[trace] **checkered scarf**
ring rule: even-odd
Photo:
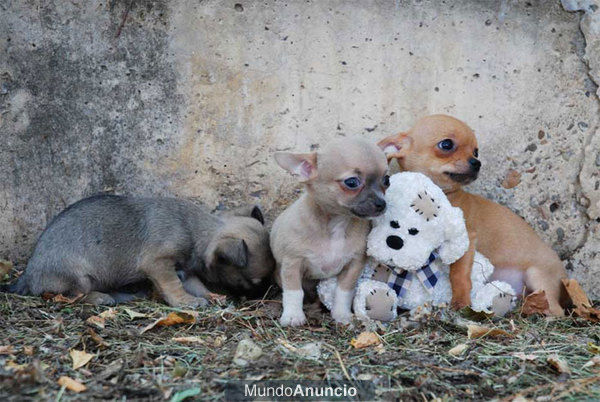
[[[387,281],[388,286],[393,289],[400,298],[404,297],[415,274],[419,280],[430,294],[438,281],[439,270],[431,265],[433,261],[438,258],[438,254],[435,251],[430,254],[427,264],[416,271],[410,271],[404,270],[400,271],[396,271],[394,267],[389,266],[390,272]]]

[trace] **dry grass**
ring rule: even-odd
[[[193,325],[155,328],[141,335],[138,330],[172,309],[148,300],[119,306],[117,316],[107,321],[105,329],[92,329],[84,320],[107,309],[81,304],[66,305],[31,297],[0,294],[0,345],[13,345],[13,353],[0,355],[0,400],[57,399],[145,399],[156,400],[169,399],[182,390],[200,388],[202,400],[224,399],[224,383],[232,379],[296,379],[329,380],[346,378],[369,380],[375,384],[378,398],[411,400],[512,398],[517,395],[540,400],[557,399],[600,399],[600,367],[581,368],[593,355],[588,345],[600,344],[600,327],[578,319],[553,320],[542,317],[522,318],[516,314],[500,321],[479,323],[501,328],[512,334],[514,338],[492,338],[468,339],[463,316],[442,310],[418,323],[403,319],[378,329],[384,346],[354,349],[349,341],[364,329],[359,325],[352,327],[336,327],[328,315],[315,308],[309,312],[310,327],[283,329],[277,321],[281,306],[278,301],[250,302],[222,307],[214,306],[201,313],[199,321]],[[231,362],[238,342],[249,337],[262,347],[263,355],[247,367],[239,367]],[[302,358],[281,346],[282,339],[297,348],[309,342],[321,342],[321,360]],[[68,351],[74,348],[97,354],[84,368],[72,370]],[[56,380],[64,375],[77,379],[89,388],[80,395],[60,388]],[[558,354],[569,366],[571,373],[559,373],[546,361],[551,354]],[[172,341],[177,336],[199,336],[202,344],[186,345]],[[464,342],[468,346],[461,356],[453,357],[447,352],[453,347]],[[124,311],[126,307],[151,317],[132,320]],[[522,360],[517,353],[521,353],[533,360]]]

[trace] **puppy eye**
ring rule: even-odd
[[[478,148],[475,148],[473,152],[473,155],[476,159],[478,156]]]
[[[417,235],[419,232],[419,230],[415,228],[410,228],[408,231],[409,234],[415,236],[413,235]]]
[[[390,177],[389,175],[385,175],[382,180],[382,183],[385,188],[389,187],[390,183]]]
[[[449,139],[445,139],[441,141],[437,144],[437,146],[438,148],[445,151],[450,151],[454,149],[454,144],[453,140]]]
[[[346,187],[350,189],[355,189],[359,187],[361,183],[360,179],[357,177],[350,177],[352,178],[345,179],[343,182]]]
[[[390,221],[390,226],[395,229],[398,229],[400,227],[398,222],[396,221]]]

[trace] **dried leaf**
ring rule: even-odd
[[[552,354],[547,358],[547,362],[557,371],[562,374],[563,373],[569,374],[572,372],[571,371],[567,363],[563,360],[556,354]]]
[[[524,361],[533,361],[537,359],[538,357],[538,355],[532,354],[526,354],[522,352],[516,352],[512,354],[513,356],[518,358]]]
[[[144,318],[148,317],[148,315],[143,313],[140,313],[130,309],[126,308],[124,308],[124,310],[129,316],[131,320],[133,320],[139,318]]]
[[[96,355],[87,353],[87,352],[74,349],[70,351],[70,357],[72,358],[73,364],[73,369],[77,369],[86,365],[86,364]]]
[[[0,259],[0,280],[1,280],[12,271],[13,267],[13,263],[11,261]]]
[[[588,350],[593,354],[600,354],[600,346],[597,345],[591,342],[588,342]]]
[[[5,346],[0,346],[0,355],[9,355],[14,353],[14,349],[12,345],[3,345]]]
[[[184,344],[203,344],[207,343],[204,340],[197,336],[190,336],[186,337],[176,337],[172,338],[172,342],[173,341]]]
[[[117,310],[113,308],[110,308],[97,315],[100,317],[106,320],[115,318],[117,314]]]
[[[594,356],[594,357],[583,365],[582,368],[583,369],[591,367],[596,367],[596,366],[600,367],[600,356]]]
[[[87,387],[78,381],[75,380],[67,376],[61,376],[58,381],[58,384],[62,387],[64,387],[69,390],[77,393],[85,391]]]
[[[104,329],[105,327],[105,319],[99,316],[90,316],[87,320],[86,318],[86,323],[87,323],[100,329]]]
[[[525,298],[522,308],[521,313],[526,316],[534,314],[541,314],[550,315],[549,304],[545,295],[545,291],[541,290],[542,291],[537,291],[530,294]]]
[[[467,333],[469,339],[473,339],[485,337],[512,337],[514,336],[501,329],[497,328],[491,328],[484,326],[474,325],[470,324],[472,325],[467,325]]]
[[[575,307],[573,313],[578,316],[593,322],[600,322],[600,309],[593,308],[592,304],[584,291],[575,279],[563,279],[562,282],[572,302]]]
[[[54,294],[46,292],[42,294],[42,298],[46,300],[50,300],[57,303],[62,303],[71,304],[76,302],[84,297],[84,293],[80,293],[75,296],[71,298],[65,296],[61,294]]]
[[[166,317],[162,317],[145,327],[139,332],[142,334],[151,329],[157,326],[171,326],[179,324],[195,324],[198,313],[194,311],[187,310],[185,311],[170,312]]]
[[[34,347],[32,346],[24,346],[23,349],[23,353],[28,356],[32,356],[34,353]]]
[[[380,344],[381,340],[377,334],[373,332],[363,332],[359,334],[357,338],[352,339],[350,343],[353,347],[357,349],[364,348],[371,346],[375,346]]]
[[[503,181],[502,182],[502,186],[507,189],[510,189],[516,187],[520,182],[521,178],[521,174],[517,171],[513,169],[512,169],[507,172],[507,173]]]
[[[493,317],[495,315],[492,313],[487,313],[483,311],[475,311],[469,306],[460,309],[459,311],[460,315],[469,320],[474,321],[486,321]]]
[[[12,360],[7,362],[4,368],[8,370],[17,371],[15,372],[22,371],[30,365],[26,363],[22,364],[19,364]]]
[[[462,354],[468,347],[468,345],[463,343],[455,346],[448,351],[449,354],[453,356],[458,356]]]

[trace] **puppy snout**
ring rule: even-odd
[[[479,171],[481,167],[481,162],[477,159],[472,157],[468,160],[469,164],[474,171]]]
[[[382,212],[385,210],[386,206],[386,202],[385,200],[381,198],[377,198],[374,202],[374,205],[377,212]]]
[[[403,246],[403,241],[400,237],[393,235],[387,237],[386,242],[388,246],[389,247],[393,249],[398,250],[402,248]]]

